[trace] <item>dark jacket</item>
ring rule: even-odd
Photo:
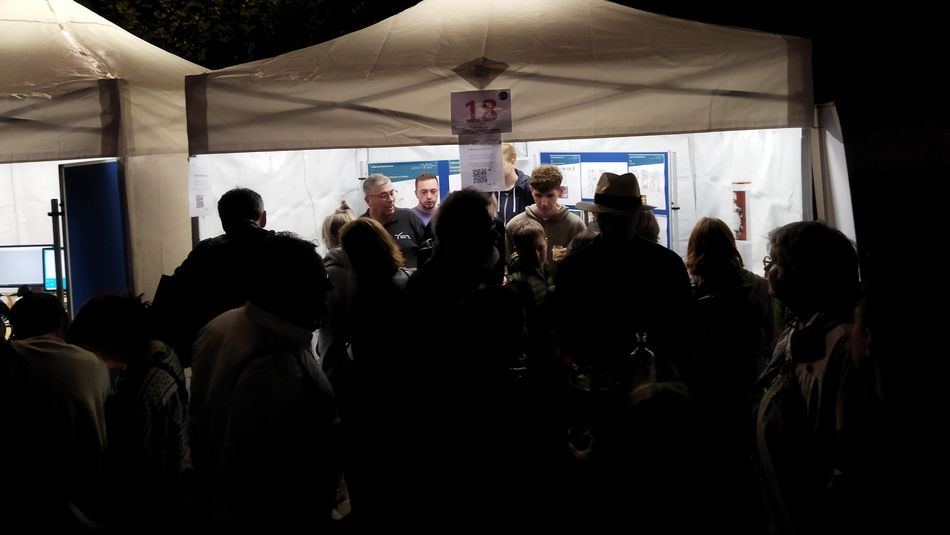
[[[254,222],[248,221],[222,235],[201,241],[175,271],[172,277],[163,277],[153,301],[152,312],[159,326],[158,338],[170,345],[178,355],[184,367],[190,367],[191,346],[199,330],[209,321],[223,312],[244,305],[261,244],[275,232],[262,228]]]
[[[857,380],[849,354],[849,334],[852,326],[839,319],[819,314],[807,327],[790,327],[776,346],[773,358],[757,383],[753,409],[755,421],[755,460],[771,533],[814,533],[831,529],[841,511],[842,498],[856,489],[841,492],[842,484],[852,475],[858,455],[873,446],[873,441],[861,440],[853,441],[854,449],[847,448],[842,438],[855,430],[851,425],[853,418],[870,406],[869,401],[848,394],[860,391],[847,387]]]
[[[554,295],[555,317],[576,318],[572,322],[555,325],[559,341],[570,356],[583,360],[608,362],[612,359],[625,357],[635,347],[635,332],[647,332],[650,348],[655,352],[658,365],[662,361],[680,364],[688,355],[688,341],[692,338],[694,326],[694,307],[689,280],[684,264],[677,254],[660,245],[638,238],[624,248],[613,247],[605,242],[602,236],[597,236],[591,244],[568,255],[560,265],[557,273]]]
[[[505,226],[513,218],[524,211],[527,206],[534,204],[533,196],[531,194],[529,186],[529,176],[517,169],[514,169],[518,177],[513,187],[509,190],[500,190],[494,193],[498,196],[498,212],[495,218]]]

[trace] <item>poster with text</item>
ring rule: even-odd
[[[561,197],[561,204],[572,206],[583,200],[582,195],[581,163],[579,155],[552,155],[550,159],[552,164],[558,167],[563,177],[562,187],[564,185],[565,190]]]
[[[640,187],[641,195],[646,197],[646,204],[665,210],[667,209],[666,202],[667,197],[666,186],[666,176],[665,155],[655,154],[630,154],[628,158],[628,170],[636,175]]]
[[[415,195],[415,179],[419,174],[428,173],[438,176],[438,161],[417,161],[415,162],[398,162],[370,163],[367,168],[370,174],[381,174],[387,176],[392,181],[396,191],[396,206],[400,208],[411,208],[417,205],[418,201]]]

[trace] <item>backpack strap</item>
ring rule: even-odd
[[[151,366],[162,370],[173,378],[177,386],[178,393],[182,403],[187,405],[189,401],[189,394],[185,380],[178,372],[169,365],[161,360],[161,355],[163,354],[160,350],[152,353],[149,362]]]

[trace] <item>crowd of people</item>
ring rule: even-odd
[[[885,339],[872,292],[862,293],[855,248],[842,233],[820,222],[794,222],[771,231],[764,279],[744,267],[732,230],[719,219],[701,218],[691,233],[686,260],[658,243],[658,225],[633,173],[601,175],[593,201],[579,204],[595,221],[589,226],[560,203],[562,177],[556,166],[539,166],[528,176],[514,168],[514,150],[505,150],[506,189],[488,194],[465,188],[438,202],[438,177],[422,174],[415,180],[419,204],[411,210],[395,207],[395,189],[387,176],[371,175],[362,184],[368,211],[357,218],[345,202],[322,225],[327,254],[292,233],[269,231],[262,197],[247,188],[228,191],[217,205],[225,234],[199,243],[172,276],[163,277],[151,306],[134,295],[103,295],[84,304],[72,322],[55,296],[40,293],[23,296],[9,311],[13,340],[0,346],[0,414],[7,436],[0,445],[11,495],[0,520],[14,532],[50,527],[57,533],[274,532],[410,528],[451,529],[492,526],[603,528],[621,526],[680,533],[724,529],[746,533],[808,533],[862,529],[886,520],[884,501],[894,465],[887,444],[889,393],[886,354],[870,341]]]

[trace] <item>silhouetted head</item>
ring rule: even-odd
[[[51,335],[62,338],[69,323],[69,317],[60,299],[50,294],[42,293],[29,293],[15,302],[10,312],[10,319],[13,335],[18,341],[38,336]]]
[[[218,211],[224,230],[228,233],[248,222],[253,222],[264,228],[266,224],[266,215],[262,198],[257,192],[246,188],[235,188],[225,193],[218,201]]]
[[[257,262],[256,276],[252,280],[248,294],[248,301],[303,329],[312,331],[319,327],[327,311],[326,293],[330,286],[324,266],[314,244],[288,232],[280,232],[269,237],[263,242]]]
[[[491,261],[497,237],[494,220],[488,213],[489,200],[479,192],[469,187],[449,195],[442,204],[433,224],[438,248],[438,254],[460,260],[468,264],[483,267],[487,265],[495,265]]]
[[[342,246],[357,277],[363,281],[392,277],[400,267],[404,266],[404,256],[390,233],[378,222],[372,218],[361,217],[347,224],[342,228],[340,233]]]
[[[127,363],[147,356],[149,347],[149,334],[147,308],[140,296],[126,295],[100,295],[91,299],[82,307],[72,323],[67,336],[67,342],[80,346],[102,357]]]
[[[859,292],[859,278],[857,254],[852,243],[843,233],[820,222],[796,222],[774,229],[769,235],[769,257],[765,258],[766,275],[772,295],[784,303],[802,321],[817,312],[825,312],[840,317],[851,317]]]
[[[686,262],[686,266],[691,275],[701,283],[706,282],[715,283],[735,276],[743,266],[741,256],[736,247],[734,233],[724,221],[715,218],[703,217],[695,225],[689,238]]]

